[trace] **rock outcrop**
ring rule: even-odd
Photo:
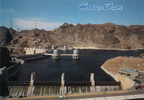
[[[15,36],[15,31],[13,29],[9,28],[9,29],[5,27],[0,27],[0,46],[6,46],[12,41],[14,34]]]

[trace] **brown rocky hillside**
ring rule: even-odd
[[[33,46],[38,47],[48,47],[52,45],[59,45],[63,43],[62,39],[61,39],[56,35],[52,32],[50,31],[41,30],[37,29],[32,29],[34,30],[24,30],[18,33],[20,34],[18,35],[13,39],[9,45],[11,46],[20,47],[35,47]]]
[[[100,48],[114,48],[127,49],[144,48],[144,25],[132,25],[128,27],[126,26],[120,25],[116,25],[111,23],[101,24],[88,24],[84,25],[78,24],[75,26],[71,24],[65,23],[63,25],[58,28],[52,31],[62,38],[66,39],[65,40],[73,42],[73,41],[77,43],[77,44],[74,45],[83,46],[94,46]]]
[[[105,48],[128,49],[140,49],[138,48],[144,49],[144,25],[133,25],[129,26],[117,25],[112,23],[100,24],[84,24],[86,25],[78,24],[76,25],[65,23],[63,25],[56,29],[52,31],[41,30],[37,29],[27,30],[23,30],[20,32],[16,32],[15,30],[9,29],[5,27],[1,27],[0,30],[0,44],[1,46],[16,47],[44,47],[49,47],[53,45],[61,46],[68,45],[83,47],[90,47]],[[23,50],[19,50],[22,51],[23,53]]]

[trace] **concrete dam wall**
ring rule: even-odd
[[[43,53],[47,51],[47,49],[41,48],[24,48],[25,52],[26,50],[26,55],[32,54]]]

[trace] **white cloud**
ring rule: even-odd
[[[14,13],[14,10],[12,9],[0,9],[0,13]]]
[[[31,29],[36,28],[36,25],[38,29],[52,30],[58,27],[64,23],[53,23],[45,21],[44,21],[40,18],[29,18],[27,19],[14,19],[16,25],[21,29]]]

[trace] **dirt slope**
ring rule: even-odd
[[[123,57],[120,56],[120,57],[113,58],[108,60],[102,65],[107,71],[112,73],[116,75],[117,73],[118,75],[118,70],[121,68],[128,68],[139,71],[144,71],[144,59],[142,58],[137,58]]]

